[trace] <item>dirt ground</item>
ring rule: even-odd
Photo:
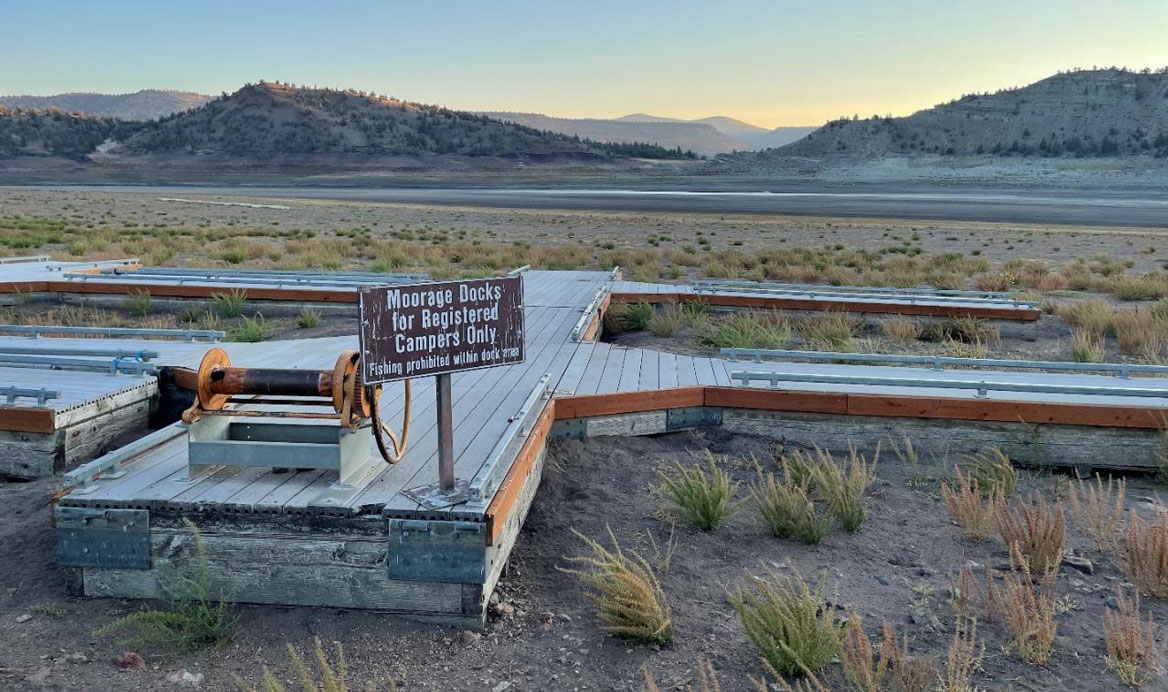
[[[405,691],[580,690],[623,692],[644,690],[642,668],[648,665],[666,691],[695,681],[697,661],[708,658],[719,672],[724,692],[748,691],[747,676],[763,672],[725,595],[765,564],[785,575],[797,571],[810,580],[823,574],[838,591],[837,611],[859,614],[871,636],[885,619],[908,636],[913,654],[943,657],[955,621],[947,600],[948,576],[969,562],[979,574],[1007,558],[1000,541],[968,542],[946,516],[934,479],[912,490],[899,463],[888,455],[879,462],[879,480],[869,493],[869,518],[858,535],[834,529],[818,547],[765,536],[744,504],[726,526],[708,535],[663,521],[656,472],[705,449],[730,458],[727,467],[739,481],[752,480],[751,455],[768,463],[776,441],[710,430],[641,438],[604,438],[560,443],[497,593],[500,601],[484,634],[413,623],[374,613],[320,608],[242,606],[236,639],[221,648],[188,657],[172,657],[144,650],[145,669],[122,672],[111,662],[124,651],[116,635],[94,636],[91,631],[139,605],[132,601],[70,598],[56,569],[48,502],[56,480],[0,485],[0,553],[7,557],[0,575],[0,689],[108,692],[187,689],[233,691],[235,674],[257,683],[264,663],[289,684],[294,676],[283,648],[288,642],[306,651],[314,636],[344,642],[353,690],[374,679],[384,691],[390,676]],[[1001,623],[984,622],[978,630],[986,645],[985,663],[975,681],[986,690],[1096,692],[1120,688],[1104,665],[1100,620],[1114,588],[1125,580],[1114,559],[1094,551],[1090,540],[1069,520],[1067,549],[1087,555],[1095,565],[1094,575],[1063,567],[1055,587],[1070,609],[1060,616],[1054,656],[1046,667],[1029,666],[1004,649],[1007,639]],[[666,646],[646,646],[604,636],[575,576],[558,570],[582,546],[570,530],[601,537],[608,525],[624,546],[649,551],[674,539],[677,545],[664,585],[674,613],[675,639]],[[1148,479],[1132,478],[1128,490],[1128,505],[1146,515],[1155,510],[1154,487]],[[1023,474],[1022,490],[1065,491],[1065,479],[1038,472]],[[829,664],[825,677],[832,690],[847,690],[838,664]],[[1168,620],[1168,604],[1147,599],[1143,604],[1161,624]],[[167,680],[181,670],[203,681],[197,686]],[[1168,690],[1162,677],[1144,689]],[[942,468],[927,468],[938,479]]]

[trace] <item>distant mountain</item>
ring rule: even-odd
[[[127,94],[67,93],[48,96],[0,96],[0,105],[15,109],[34,110],[56,109],[70,113],[81,112],[89,115],[114,117],[126,120],[153,120],[178,112],[193,109],[211,101],[214,97],[196,93],[166,90],[147,89]]]
[[[488,117],[537,129],[604,142],[621,143],[651,143],[670,149],[678,148],[706,156],[742,149],[744,143],[726,135],[708,124],[664,120],[648,122],[598,119],[580,119],[558,118],[535,113],[485,112]]]
[[[231,160],[232,165],[266,161],[290,161],[292,165],[367,165],[377,160],[414,157],[420,161],[403,165],[441,165],[440,157],[495,157],[518,162],[603,161],[613,157],[683,159],[684,152],[667,150],[656,145],[599,142],[495,120],[487,117],[350,90],[301,88],[279,83],[250,84],[230,95],[221,96],[196,109],[174,113],[158,120],[132,121],[54,110],[0,109],[0,156],[58,156],[110,164],[143,162],[147,156],[154,162],[190,162],[195,155]]]
[[[686,120],[656,116],[642,113],[634,113],[614,119],[617,121],[635,123],[690,123],[710,125],[735,142],[734,150],[750,151],[782,146],[798,140],[817,128],[810,126],[783,126],[770,130],[736,119],[724,116],[714,116],[693,120]]]
[[[724,161],[764,167],[793,159],[844,160],[867,160],[893,155],[1072,157],[1097,156],[1121,157],[1140,156],[1168,157],[1168,71],[1140,72],[1112,69],[1064,72],[1024,87],[999,91],[992,94],[974,94],[904,117],[881,117],[834,120],[799,141],[774,150],[726,157]]]

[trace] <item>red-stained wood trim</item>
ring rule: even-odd
[[[688,387],[607,394],[581,395],[557,398],[556,419],[582,418],[675,408],[692,407],[704,405],[705,395],[703,386]]]
[[[195,286],[184,284],[165,284],[96,282],[42,281],[0,283],[0,293],[52,292],[56,293],[122,295],[145,290],[155,297],[209,298],[213,295],[228,292],[233,289],[217,286]],[[298,302],[358,303],[357,291],[348,291],[298,288],[245,287],[247,300],[264,300]]]
[[[847,414],[847,394],[840,393],[812,392],[707,386],[704,405],[732,408],[841,414]]]
[[[544,410],[534,424],[528,436],[495,493],[485,513],[486,533],[486,545],[490,546],[495,545],[526,481],[545,443],[547,436],[556,417],[557,401],[554,399],[549,401]]]
[[[0,430],[17,432],[50,433],[55,432],[55,411],[50,408],[7,406],[0,406]]]
[[[1041,317],[1041,311],[1034,309],[1025,309],[917,304],[894,302],[857,302],[823,299],[786,298],[782,297],[704,294],[654,293],[613,293],[612,302],[625,303],[647,302],[656,304],[679,303],[701,301],[713,306],[741,308],[844,311],[856,313],[897,314],[944,317],[972,316],[980,318],[1022,321],[1035,321]]]
[[[1150,429],[1168,428],[1168,410],[1150,407],[1143,407],[1041,402],[996,401],[860,394],[848,394],[846,414],[911,418],[935,418],[1005,422],[1022,422],[1030,424],[1049,424]]]

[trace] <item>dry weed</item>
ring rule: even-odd
[[[1055,599],[1053,593],[1054,581],[1058,573],[1054,570],[1048,571],[1039,583],[1034,583],[1029,564],[1015,542],[1011,550],[1011,563],[1014,568],[1003,576],[1001,588],[996,586],[992,570],[987,572],[987,598],[989,606],[1004,623],[1012,636],[1011,646],[1023,661],[1035,665],[1044,665],[1049,659],[1057,633],[1058,626],[1055,620]]]
[[[1128,531],[1126,543],[1127,553],[1126,565],[1129,577],[1136,586],[1145,593],[1156,598],[1168,599],[1168,516],[1161,517],[1158,521],[1151,523],[1144,522],[1133,510],[1128,525]]]
[[[1145,622],[1142,617],[1138,592],[1132,600],[1127,599],[1122,588],[1117,588],[1116,597],[1118,610],[1109,608],[1104,612],[1102,625],[1107,652],[1106,658],[1108,666],[1124,684],[1135,687],[1142,686],[1162,672],[1155,638],[1156,628],[1150,612]]]
[[[1053,507],[1038,494],[1034,494],[1028,501],[1022,500],[1014,507],[1000,499],[997,506],[997,519],[999,532],[1007,548],[1012,551],[1016,547],[1028,568],[1043,574],[1055,571],[1061,563],[1065,538],[1065,520],[1061,502],[1057,501]]]
[[[1077,523],[1090,534],[1098,550],[1111,554],[1118,554],[1120,546],[1120,531],[1123,521],[1126,480],[1121,478],[1114,483],[1110,475],[1105,486],[1100,476],[1096,475],[1094,483],[1080,479],[1070,484],[1069,498],[1072,513]]]
[[[956,491],[947,482],[942,482],[941,489],[943,500],[950,515],[957,523],[966,537],[975,541],[985,540],[994,530],[996,525],[996,507],[1001,495],[996,494],[984,497],[977,482],[964,474],[959,467],[955,469]]]

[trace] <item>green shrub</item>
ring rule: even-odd
[[[784,314],[780,312],[749,311],[732,313],[716,320],[711,320],[696,329],[696,340],[703,345],[718,348],[747,348],[780,349],[788,343],[791,337],[791,328]]]
[[[837,463],[828,452],[817,448],[817,459],[811,470],[816,488],[824,497],[842,528],[849,533],[854,533],[859,531],[866,516],[864,493],[876,479],[876,465],[879,454],[879,444],[874,459],[869,464],[853,445],[850,449],[848,460],[843,464]]]
[[[191,532],[194,547],[193,574],[188,576],[173,568],[162,570],[165,597],[163,609],[144,608],[119,618],[95,631],[95,637],[111,631],[132,628],[136,630],[135,636],[119,643],[134,648],[165,648],[183,654],[221,645],[230,640],[234,633],[237,619],[229,603],[216,595],[213,589],[205,545],[200,532],[190,520],[184,518],[183,522]]]
[[[265,340],[269,335],[271,331],[271,327],[266,322],[262,314],[257,314],[250,318],[244,317],[240,326],[228,330],[227,339],[233,342],[259,342]]]
[[[627,328],[631,330],[641,330],[647,327],[654,316],[655,312],[653,305],[644,301],[627,306],[626,314]]]
[[[662,311],[653,315],[648,324],[648,328],[656,337],[673,337],[678,333],[685,322],[685,315],[683,309],[678,304],[669,304],[664,307]]]
[[[299,327],[305,329],[317,327],[320,323],[322,318],[322,314],[319,310],[313,309],[303,309],[298,316],[297,323]]]
[[[688,469],[676,461],[671,474],[660,472],[662,492],[697,529],[704,531],[710,531],[718,527],[733,511],[732,501],[739,484],[731,480],[728,474],[719,467],[718,462],[712,453],[706,451],[706,460],[709,470],[709,475],[700,467]]]
[[[138,316],[146,316],[150,312],[152,305],[152,297],[148,290],[142,289],[138,289],[128,293],[124,300],[125,308],[132,314]]]
[[[1008,498],[1015,492],[1018,484],[1018,475],[1008,457],[998,447],[991,447],[981,454],[965,456],[959,466],[964,475],[974,482],[985,497],[999,495],[1003,498]]]
[[[226,318],[232,318],[241,316],[246,297],[246,291],[242,289],[234,289],[229,293],[216,293],[211,295],[213,308],[222,316]]]
[[[769,567],[761,565],[762,574],[750,578],[750,586],[729,595],[730,602],[738,613],[748,639],[766,662],[784,675],[800,676],[820,670],[840,652],[846,622],[836,620],[834,607],[826,602],[823,596],[823,580],[813,591],[797,573],[791,577],[780,577]]]
[[[781,483],[773,473],[764,473],[760,468],[758,481],[749,487],[749,493],[756,506],[759,517],[765,529],[777,538],[796,538],[808,544],[818,544],[831,527],[831,517],[817,518],[814,502],[805,487],[793,481],[789,472]]]

